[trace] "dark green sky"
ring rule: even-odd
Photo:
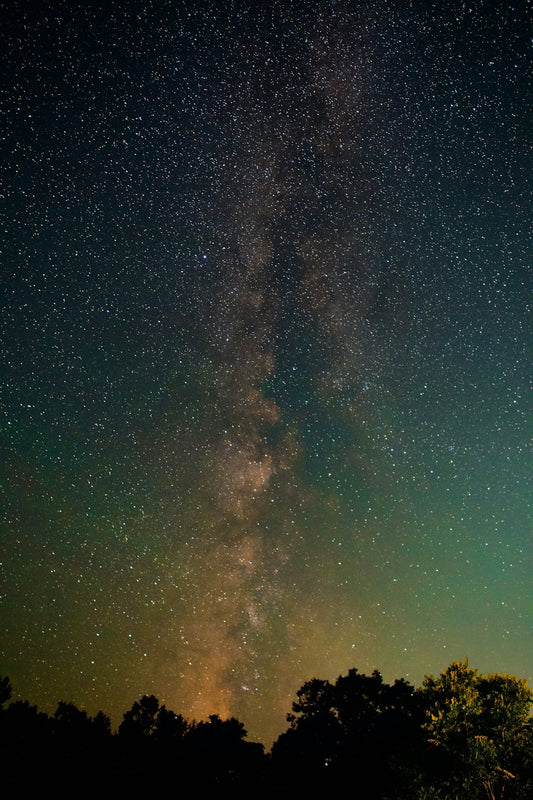
[[[142,693],[151,693],[186,718],[233,714],[267,746],[282,731],[296,691],[308,677],[333,678],[352,667],[418,683],[461,657],[483,671],[506,671],[532,680],[532,588],[530,414],[530,293],[527,16],[521,3],[380,3],[158,2],[3,4],[0,26],[2,129],[2,546],[1,667],[19,695],[50,711],[62,699],[111,714],[114,724]]]

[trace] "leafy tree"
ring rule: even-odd
[[[295,715],[300,715],[299,719],[328,719],[335,716],[336,699],[334,686],[328,680],[320,680],[315,678],[305,683],[297,692],[297,696],[298,700],[293,703],[293,714],[288,715],[288,720],[293,723],[297,723],[298,717]]]
[[[424,728],[428,737],[431,771],[426,782],[433,786],[434,797],[481,798],[492,800],[502,797],[526,797],[528,779],[525,773],[528,749],[531,745],[531,729],[530,712],[533,701],[533,695],[526,682],[509,675],[481,675],[466,662],[453,662],[438,678],[427,677],[418,693],[425,709]]]
[[[54,714],[54,728],[56,735],[65,740],[86,744],[90,740],[94,741],[109,735],[111,731],[110,719],[100,710],[95,718],[91,718],[85,710],[81,710],[72,702],[60,701]]]
[[[49,730],[49,717],[43,712],[39,712],[37,705],[32,705],[26,700],[19,700],[10,704],[4,712],[4,716],[6,727],[14,733],[26,737],[44,736]]]
[[[247,733],[242,722],[235,718],[222,720],[218,715],[211,715],[208,720],[192,724],[186,736],[185,745],[192,784],[196,787],[201,784],[205,791],[210,787],[215,788],[223,786],[248,785],[256,779],[264,764],[264,750],[261,744],[245,741]]]
[[[291,724],[290,730],[278,740],[274,747],[274,753],[277,757],[306,759],[315,764],[328,762],[337,753],[342,736],[342,727],[339,721],[335,688],[329,681],[315,678],[305,683],[297,692],[297,700],[293,703],[292,712],[286,718]]]
[[[138,701],[134,702],[132,708],[123,715],[123,720],[119,727],[118,732],[121,737],[132,739],[141,739],[154,736],[157,730],[157,719],[159,711],[159,700],[153,695],[145,695]]]
[[[107,737],[111,735],[111,721],[109,717],[104,712],[100,710],[92,720],[93,730],[96,736],[101,737]]]
[[[404,680],[397,681],[392,685],[386,684],[377,669],[369,677],[352,668],[346,676],[339,676],[335,684],[315,679],[308,682],[298,691],[292,714],[288,716],[291,728],[279,737],[272,750],[273,768],[289,771],[298,763],[298,772],[310,774],[310,786],[321,781],[326,788],[333,780],[340,786],[357,776],[357,783],[366,798],[381,797],[388,787],[395,787],[390,794],[398,793],[403,785],[411,779],[411,771],[406,766],[411,764],[413,744],[419,738],[420,716],[414,688]]]
[[[187,737],[188,743],[198,751],[208,752],[219,755],[223,753],[230,753],[240,746],[247,734],[243,724],[235,718],[223,720],[217,715],[211,715],[207,721],[200,721],[192,726]]]
[[[86,711],[78,709],[74,703],[70,702],[60,701],[54,714],[55,726],[56,731],[65,736],[78,738],[85,738],[88,734],[91,725],[91,721]]]
[[[140,700],[135,702],[130,710],[123,715],[123,720],[118,730],[119,736],[124,739],[140,741],[150,741],[168,745],[181,742],[190,728],[188,722],[180,715],[159,704],[159,700],[154,696],[144,695]]]
[[[157,715],[154,735],[158,742],[165,744],[174,744],[182,742],[189,728],[189,724],[180,714],[176,714],[163,705],[159,710]]]

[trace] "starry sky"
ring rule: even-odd
[[[198,720],[212,713],[239,717],[251,738],[269,745],[283,730],[297,689],[310,677],[333,679],[353,667],[414,683],[467,656],[472,667],[533,679],[530,377],[530,161],[528,109],[531,18],[522,2],[240,2],[18,2],[0,3],[1,199],[1,460],[0,673],[9,675],[16,694],[51,713],[61,699],[110,715],[115,726],[139,696],[152,693],[176,712]]]

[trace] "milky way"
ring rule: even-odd
[[[236,715],[267,746],[282,731],[296,691],[309,677],[333,678],[352,667],[418,682],[461,657],[483,671],[503,670],[531,679],[531,540],[528,414],[529,277],[527,120],[527,20],[520,3],[429,8],[426,3],[203,3],[53,4],[36,10],[11,2],[1,23],[3,128],[2,500],[2,664],[17,693],[49,711],[62,699],[111,714],[114,724],[141,694],[150,693],[187,718]]]

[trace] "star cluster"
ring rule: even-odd
[[[461,4],[321,2],[140,2],[11,4],[4,8],[0,33],[2,132],[2,669],[20,695],[52,710],[61,698],[110,713],[115,724],[140,694],[151,693],[183,716],[235,715],[267,746],[283,729],[295,692],[309,677],[333,678],[353,666],[417,682],[465,656],[481,670],[504,670],[531,679],[531,555],[529,416],[529,242],[527,128],[528,21],[521,4]]]

